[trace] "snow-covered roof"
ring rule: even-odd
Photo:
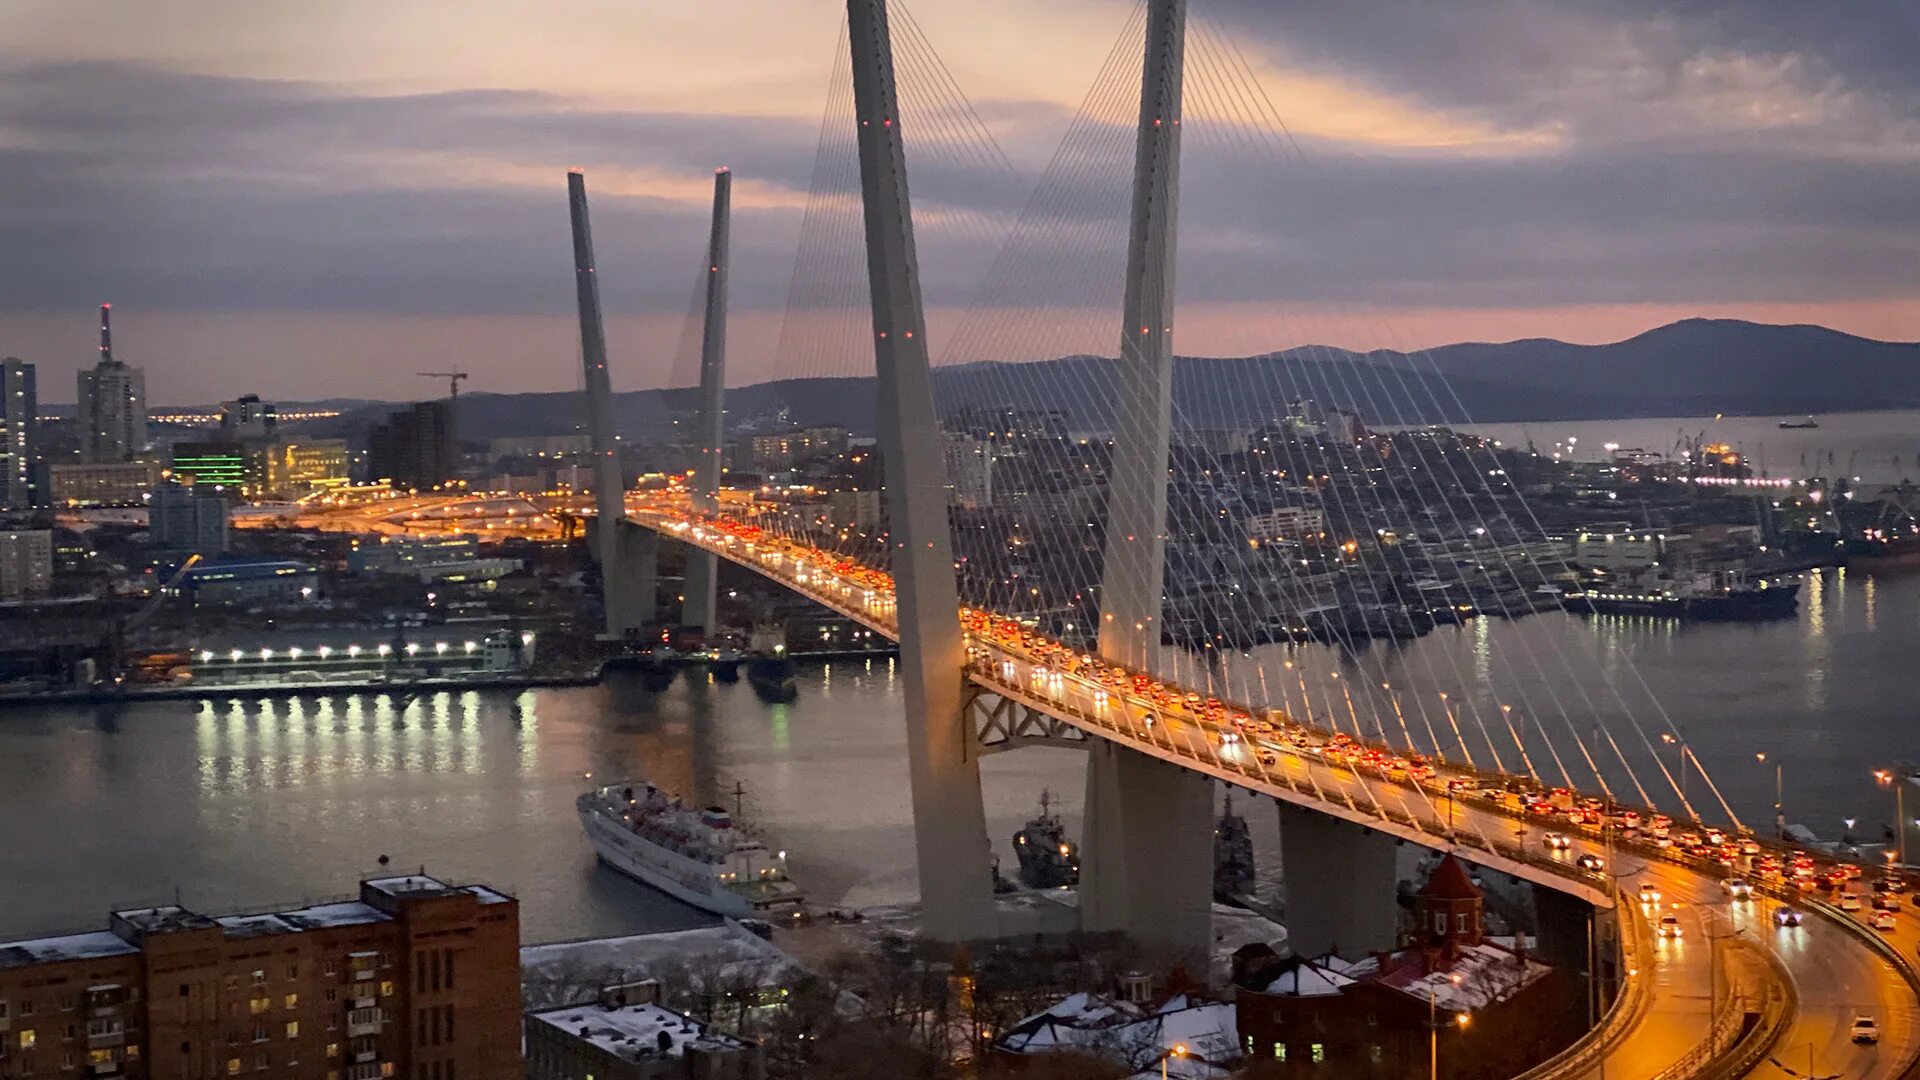
[[[1493,944],[1483,943],[1460,949],[1450,965],[1429,971],[1418,961],[1419,953],[1408,950],[1413,962],[1399,964],[1377,979],[1382,984],[1403,992],[1423,1002],[1431,998],[1437,1007],[1456,1012],[1480,1009],[1506,999],[1523,987],[1546,975],[1550,969],[1545,965],[1523,957]]]
[[[368,905],[358,902],[338,902],[280,912],[252,915],[219,917],[214,920],[229,939],[253,937],[390,921],[390,916]]]
[[[995,1045],[1004,1052],[1023,1054],[1074,1051],[1098,1055],[1132,1067],[1153,1063],[1152,1074],[1158,1075],[1160,1057],[1176,1047],[1186,1047],[1187,1055],[1167,1057],[1167,1074],[1191,1080],[1207,1080],[1226,1073],[1219,1067],[1240,1057],[1240,1046],[1234,1007],[1229,1003],[1193,1000],[1178,994],[1150,1013],[1130,1002],[1079,992],[1013,1026]]]
[[[215,925],[211,919],[177,905],[168,905],[148,908],[120,910],[112,913],[112,918],[143,934],[211,928]]]
[[[608,1053],[630,1060],[660,1056],[681,1057],[690,1048],[717,1051],[741,1049],[744,1043],[670,1009],[649,1003],[613,1007],[592,1003],[530,1013],[530,1019],[546,1024],[572,1038],[580,1039]]]
[[[1316,997],[1337,995],[1357,980],[1342,970],[1346,965],[1337,958],[1330,956],[1319,961],[1298,957],[1289,959],[1261,989],[1263,993],[1301,997]]]
[[[391,896],[397,896],[409,893],[446,891],[449,886],[430,876],[416,874],[366,880],[363,884],[367,887]]]
[[[711,975],[731,981],[751,976],[764,989],[790,984],[804,973],[798,962],[777,947],[731,921],[720,925],[691,930],[541,944],[521,948],[522,986],[530,1004],[552,1003],[554,991],[577,997],[582,988],[594,988],[651,977],[682,978],[690,974]]]
[[[54,963],[137,954],[138,949],[110,931],[93,932],[28,940],[0,943],[0,969],[29,966],[44,963]]]

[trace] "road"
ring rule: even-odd
[[[1052,643],[978,632],[968,632],[968,677],[979,686],[1087,731],[1255,791],[1341,817],[1606,906],[1635,902],[1643,881],[1659,889],[1661,900],[1643,907],[1651,923],[1672,913],[1681,935],[1655,940],[1645,952],[1651,997],[1642,1017],[1592,1076],[1653,1078],[1694,1048],[1707,1033],[1713,1002],[1728,992],[1709,945],[1738,935],[1780,958],[1800,1003],[1774,1053],[1804,1072],[1810,1059],[1820,1074],[1875,1080],[1900,1076],[1920,1052],[1920,1002],[1903,974],[1841,921],[1810,913],[1798,927],[1777,927],[1772,916],[1782,903],[1756,892],[1751,899],[1731,900],[1722,881],[1736,870],[1666,852],[1604,849],[1601,835],[1486,799],[1448,794],[1449,776],[1478,786],[1501,778],[1451,769],[1423,782],[1328,758],[1326,731],[1302,738],[1295,724],[1269,732],[1224,722],[1229,713],[1187,706],[1183,687],[1157,700],[1042,662],[1063,652]],[[639,521],[739,562],[889,636],[896,636],[892,590],[885,575],[735,523],[725,528],[691,520],[682,507],[641,506]],[[1908,905],[1886,938],[1909,957],[1920,947],[1920,910]],[[1851,1042],[1851,1022],[1858,1014],[1873,1015],[1884,1032],[1876,1045]],[[1730,966],[1737,989],[1758,997],[1760,979],[1772,976],[1737,963]],[[1575,865],[1584,853],[1613,863],[1599,871]],[[1557,827],[1569,844],[1552,851],[1544,838]],[[1789,1075],[1764,1061],[1753,1077]]]

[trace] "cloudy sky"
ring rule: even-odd
[[[9,0],[0,6],[0,352],[40,363],[46,400],[71,400],[72,370],[92,357],[93,305],[113,300],[120,354],[145,368],[155,401],[188,404],[253,391],[281,398],[417,395],[428,385],[410,374],[457,364],[475,374],[468,390],[568,389],[578,384],[563,176],[569,165],[588,170],[619,387],[665,382],[699,255],[713,167],[737,170],[735,382],[771,373],[832,74],[842,8],[831,0],[407,0],[282,4],[243,0]],[[1920,4],[1894,0],[1456,0],[1192,1],[1195,14],[1255,70],[1298,148],[1227,164],[1233,140],[1188,134],[1179,348],[1219,354],[1306,343],[1370,346],[1541,336],[1609,341],[1688,314],[1819,322],[1879,338],[1920,339]],[[1029,186],[1041,173],[1133,8],[1130,0],[914,0],[912,12]],[[949,154],[916,167],[926,262],[938,261],[949,209],[984,209],[1009,223],[1019,193],[973,191]],[[925,268],[936,327],[962,324],[985,264],[956,257]]]

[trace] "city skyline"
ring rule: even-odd
[[[452,31],[429,11],[347,3],[286,18],[205,2],[186,19],[92,5],[24,4],[0,18],[10,44],[0,57],[13,213],[0,222],[1,352],[36,363],[50,388],[90,363],[94,304],[116,302],[125,359],[149,372],[159,402],[217,401],[245,389],[285,398],[428,396],[411,372],[454,362],[475,373],[474,391],[572,390],[577,366],[560,188],[566,166],[586,167],[597,197],[616,386],[637,389],[665,382],[684,314],[712,166],[732,165],[740,176],[734,382],[768,378],[838,30],[837,7],[823,0],[771,10],[743,1],[663,14],[589,3],[557,22],[520,4],[480,4]],[[1200,10],[1246,53],[1297,139],[1307,164],[1238,189],[1209,176],[1201,143],[1188,154],[1193,187],[1217,194],[1251,238],[1189,229],[1182,269],[1223,262],[1233,273],[1183,273],[1180,352],[1241,353],[1313,342],[1365,348],[1546,336],[1597,343],[1692,314],[1821,324],[1872,337],[1909,341],[1920,146],[1914,77],[1892,55],[1915,16],[1892,2],[1863,4],[1840,26],[1757,0],[1698,16],[1673,5],[1476,3],[1386,20],[1381,4],[1277,16],[1249,3],[1219,0]],[[1125,18],[1125,4],[1087,0],[1020,14],[999,1],[965,11],[924,2],[914,12],[1030,185]],[[978,275],[927,261],[932,326],[951,327]]]

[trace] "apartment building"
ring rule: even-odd
[[[517,900],[482,885],[450,885],[423,874],[363,880],[358,899],[256,914],[206,916],[176,905],[114,912],[105,931],[0,943],[0,1080],[64,1080],[76,1076],[169,1080],[245,1077],[255,1080],[487,1080],[521,1074]]]

